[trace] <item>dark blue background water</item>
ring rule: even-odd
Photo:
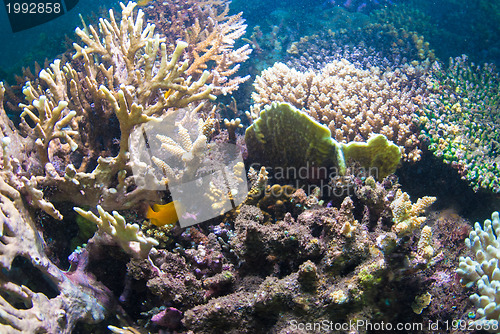
[[[437,55],[442,59],[468,54],[471,59],[479,63],[484,62],[500,63],[500,11],[494,0],[479,0],[469,1],[447,0],[437,1],[413,0],[425,17],[432,29],[426,32],[420,32],[436,51]],[[119,8],[117,1],[81,0],[76,7],[61,17],[40,26],[15,34],[11,32],[3,4],[0,9],[0,80],[12,80],[13,74],[20,74],[21,65],[33,67],[34,61],[43,62],[47,57],[50,61],[71,47],[71,39],[75,39],[74,29],[82,24],[77,14],[81,13],[88,21],[92,21],[89,16],[94,16],[94,20],[100,16],[107,16],[104,10],[112,7]],[[346,1],[326,0],[283,0],[279,1],[257,0],[234,0],[231,4],[231,12],[236,13],[241,11],[248,24],[247,37],[251,34],[253,27],[259,24],[264,31],[268,27],[286,22],[287,34],[297,39],[301,36],[314,33],[320,22],[332,21],[328,25],[334,27],[343,25],[342,20],[367,20],[371,11],[387,6],[391,8],[391,3],[401,3],[408,0],[378,0],[374,1],[350,0]],[[346,11],[344,16],[332,16],[339,7]]]
[[[83,17],[85,18],[106,8],[119,7],[118,1],[80,0],[76,7],[60,17],[36,27],[16,33],[12,33],[5,7],[2,2],[0,6],[0,81],[7,79],[12,79],[12,73],[20,74],[19,70],[21,66],[27,67],[28,66],[32,67],[35,61],[43,63],[46,58],[52,60],[67,49],[71,42],[65,39],[75,37],[74,31],[77,26],[82,26],[78,13],[82,13]]]

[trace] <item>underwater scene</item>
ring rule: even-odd
[[[278,334],[319,333],[500,333],[500,0],[280,0],[139,0],[135,2],[84,0],[3,0],[0,16],[0,333],[45,333]]]

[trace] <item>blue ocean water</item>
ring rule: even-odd
[[[79,2],[75,7],[61,16],[53,20],[26,30],[14,33],[9,23],[9,19],[7,13],[7,8],[4,4],[0,5],[0,43],[1,47],[0,58],[0,76],[2,80],[12,81],[14,74],[21,75],[21,67],[33,67],[35,60],[42,65],[47,58],[50,61],[66,51],[71,46],[71,42],[75,36],[74,32],[75,28],[82,25],[79,14],[88,19],[93,16],[95,21],[98,13],[103,13],[112,8],[119,8],[118,2],[112,1],[85,0]]]
[[[304,36],[326,30],[366,24],[375,11],[382,10],[390,14],[391,7],[407,3],[418,9],[406,17],[408,27],[414,29],[429,41],[439,57],[443,59],[459,56],[464,53],[477,62],[500,62],[500,30],[498,26],[500,15],[494,1],[477,0],[464,2],[451,0],[434,1],[426,0],[419,1],[399,0],[388,1],[380,0],[371,1],[351,0],[342,1],[334,0],[312,0],[307,2],[294,0],[270,1],[254,1],[234,0],[230,7],[231,13],[243,12],[243,16],[248,24],[247,35],[251,34],[253,27],[258,26],[265,31],[274,25],[285,25],[281,28],[290,36],[290,42]],[[102,15],[110,8],[120,8],[117,1],[80,0],[76,7],[57,19],[24,31],[12,33],[4,6],[0,6],[0,43],[2,47],[0,57],[0,74],[11,82],[13,74],[19,74],[21,67],[33,66],[35,61],[40,63],[47,59],[51,60],[71,47],[75,26],[82,26],[79,14],[91,21]],[[394,23],[389,16],[388,22]],[[412,14],[418,15],[412,18]]]

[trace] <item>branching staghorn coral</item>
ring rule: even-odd
[[[158,241],[149,237],[145,237],[137,224],[128,224],[125,220],[125,218],[115,211],[111,214],[103,210],[102,206],[97,206],[99,217],[90,211],[86,211],[75,206],[74,210],[83,217],[97,224],[98,228],[98,233],[105,233],[111,236],[115,242],[121,246],[128,254],[135,258],[144,259],[148,257],[151,248],[158,245]]]
[[[176,0],[165,2],[154,0],[144,9],[148,22],[155,24],[162,35],[166,37],[168,43],[172,45],[179,39],[184,40],[188,43],[186,59],[190,60],[190,65],[186,73],[196,79],[207,69],[210,73],[207,82],[213,85],[213,94],[227,94],[237,89],[239,85],[249,79],[249,76],[234,76],[242,63],[247,59],[252,50],[247,43],[238,49],[234,49],[235,42],[245,33],[246,25],[241,17],[242,13],[227,16],[230,1],[225,0],[215,1]]]
[[[106,209],[121,209],[128,208],[143,200],[151,200],[157,195],[153,192],[137,188],[129,158],[130,143],[129,138],[133,129],[139,125],[156,119],[160,116],[174,113],[174,109],[185,107],[194,102],[215,98],[210,93],[212,87],[205,85],[210,73],[203,71],[196,80],[187,74],[189,62],[180,60],[182,52],[188,45],[184,42],[178,42],[171,55],[167,55],[167,46],[159,35],[154,35],[154,25],[149,24],[144,27],[143,14],[141,10],[134,14],[135,3],[130,2],[127,6],[122,4],[121,20],[116,20],[111,10],[109,19],[100,19],[98,30],[91,26],[84,30],[78,28],[76,32],[83,44],[74,44],[76,51],[72,64],[62,64],[57,60],[48,68],[41,71],[38,80],[26,83],[24,93],[29,104],[24,105],[24,115],[29,116],[38,130],[38,138],[33,138],[39,148],[39,156],[45,168],[45,176],[37,176],[36,183],[42,187],[50,186],[58,189],[51,199],[62,200],[69,194],[75,194],[78,204],[101,205]],[[59,145],[50,145],[56,137]],[[72,68],[79,67],[79,72]]]
[[[179,182],[183,180],[192,180],[196,174],[207,152],[207,138],[205,134],[206,128],[210,124],[211,119],[204,120],[198,115],[203,107],[202,103],[195,107],[179,109],[172,113],[154,121],[136,128],[131,134],[130,138],[133,144],[131,150],[131,157],[135,175],[147,175],[153,188],[155,184],[164,186],[169,182]],[[143,139],[147,136],[148,143]]]
[[[37,147],[39,156],[42,164],[44,165],[49,162],[49,146],[52,140],[57,138],[61,141],[69,143],[72,151],[76,150],[78,146],[71,136],[77,135],[77,131],[69,129],[65,129],[77,113],[73,110],[63,114],[63,111],[68,105],[66,101],[60,101],[56,106],[49,102],[46,96],[42,95],[37,99],[30,94],[29,88],[25,88],[28,99],[32,99],[32,106],[36,108],[38,117],[26,106],[20,117],[29,116],[36,125],[34,130],[38,137],[35,143]]]
[[[393,224],[392,230],[399,236],[407,235],[419,228],[425,221],[427,217],[419,217],[436,199],[435,197],[426,196],[418,199],[417,202],[413,204],[410,199],[408,194],[398,189],[396,193],[394,201],[390,205],[393,216]]]
[[[71,278],[51,261],[46,253],[46,246],[41,234],[36,228],[29,205],[23,199],[23,195],[27,197],[30,204],[45,210],[57,217],[59,213],[51,204],[43,200],[43,194],[25,177],[19,176],[20,167],[19,163],[26,151],[27,140],[19,135],[3,109],[4,86],[0,83],[0,136],[2,140],[2,166],[0,173],[0,267],[1,273],[0,278],[0,332],[5,333],[71,333],[77,321],[93,323],[103,320],[106,315],[107,307],[105,299],[112,296],[106,288],[81,271]],[[22,270],[30,266],[43,276],[35,290],[31,284],[32,277],[25,277],[22,285],[19,281]],[[47,282],[46,287],[41,289],[43,282]],[[20,258],[23,264],[19,266]]]
[[[0,128],[4,136],[1,138],[2,154],[2,158],[3,162],[2,167],[6,181],[10,186],[18,190],[26,199],[31,206],[38,208],[44,211],[55,219],[60,220],[63,218],[60,212],[48,201],[44,199],[44,193],[37,188],[37,181],[33,175],[30,179],[18,172],[20,168],[20,163],[19,159],[26,153],[25,150],[28,145],[28,141],[20,135],[6,115],[3,106],[3,98],[5,90],[3,83],[0,82],[0,117],[1,123]]]
[[[346,60],[329,62],[320,72],[311,71],[300,72],[280,63],[264,71],[256,79],[254,84],[256,91],[251,95],[256,104],[250,116],[255,119],[262,106],[277,102],[287,102],[304,111],[318,121],[328,126],[336,140],[345,143],[352,141],[366,141],[372,133],[382,134],[401,147],[404,160],[415,161],[420,159],[420,142],[417,135],[416,118],[413,114],[421,108],[421,98],[427,87],[415,82],[425,82],[425,69],[420,66],[405,65],[393,71],[373,67],[367,70],[359,69]]]
[[[500,75],[495,67],[489,63],[479,66],[469,61],[465,55],[460,58],[450,59],[450,64],[446,67],[436,62],[433,68],[433,85],[435,92],[428,106],[422,109],[421,121],[422,125],[422,137],[429,142],[429,148],[438,157],[458,170],[464,179],[470,182],[474,190],[482,188],[491,190],[496,193],[500,192],[500,160],[499,156],[500,148],[500,100],[499,96],[500,88]]]
[[[99,24],[102,37],[90,26],[91,36],[77,27],[76,33],[87,46],[83,48],[75,43],[76,53],[73,58],[82,57],[88,73],[95,69],[107,78],[107,84],[99,86],[100,96],[109,102],[120,123],[121,136],[120,145],[120,153],[124,154],[128,149],[128,137],[132,128],[136,125],[150,120],[147,116],[162,113],[165,109],[173,107],[184,107],[192,102],[216,97],[210,95],[210,87],[205,86],[209,73],[203,72],[197,81],[191,82],[191,78],[183,76],[189,65],[187,61],[179,63],[179,59],[183,51],[188,45],[183,42],[178,42],[170,58],[167,57],[167,46],[158,35],[153,35],[154,25],[149,24],[143,29],[143,12],[139,9],[134,23],[132,14],[135,4],[131,2],[126,6],[122,5],[122,19],[119,27],[112,12],[110,12],[110,21],[101,19]],[[90,58],[91,55],[101,59],[101,64],[94,64],[94,60]],[[161,51],[161,55],[158,65],[157,55]]]

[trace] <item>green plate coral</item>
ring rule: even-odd
[[[346,161],[352,159],[365,168],[377,168],[377,176],[381,178],[393,173],[398,165],[401,157],[401,150],[383,135],[372,135],[367,143],[359,142],[353,142],[346,144],[339,143],[331,137],[331,132],[326,126],[319,123],[306,114],[287,103],[273,103],[260,112],[260,116],[246,131],[245,138],[250,158],[266,166],[273,167],[293,167],[298,168],[306,166],[324,166],[336,168],[338,173],[342,175],[346,172]]]
[[[286,103],[274,103],[260,112],[260,116],[246,131],[245,137],[250,157],[259,157],[258,161],[270,167],[283,166],[301,167],[311,163],[322,166],[338,166],[341,171],[345,171],[345,163],[340,148],[339,143],[332,138],[330,130],[325,126],[317,122],[305,113]]]

